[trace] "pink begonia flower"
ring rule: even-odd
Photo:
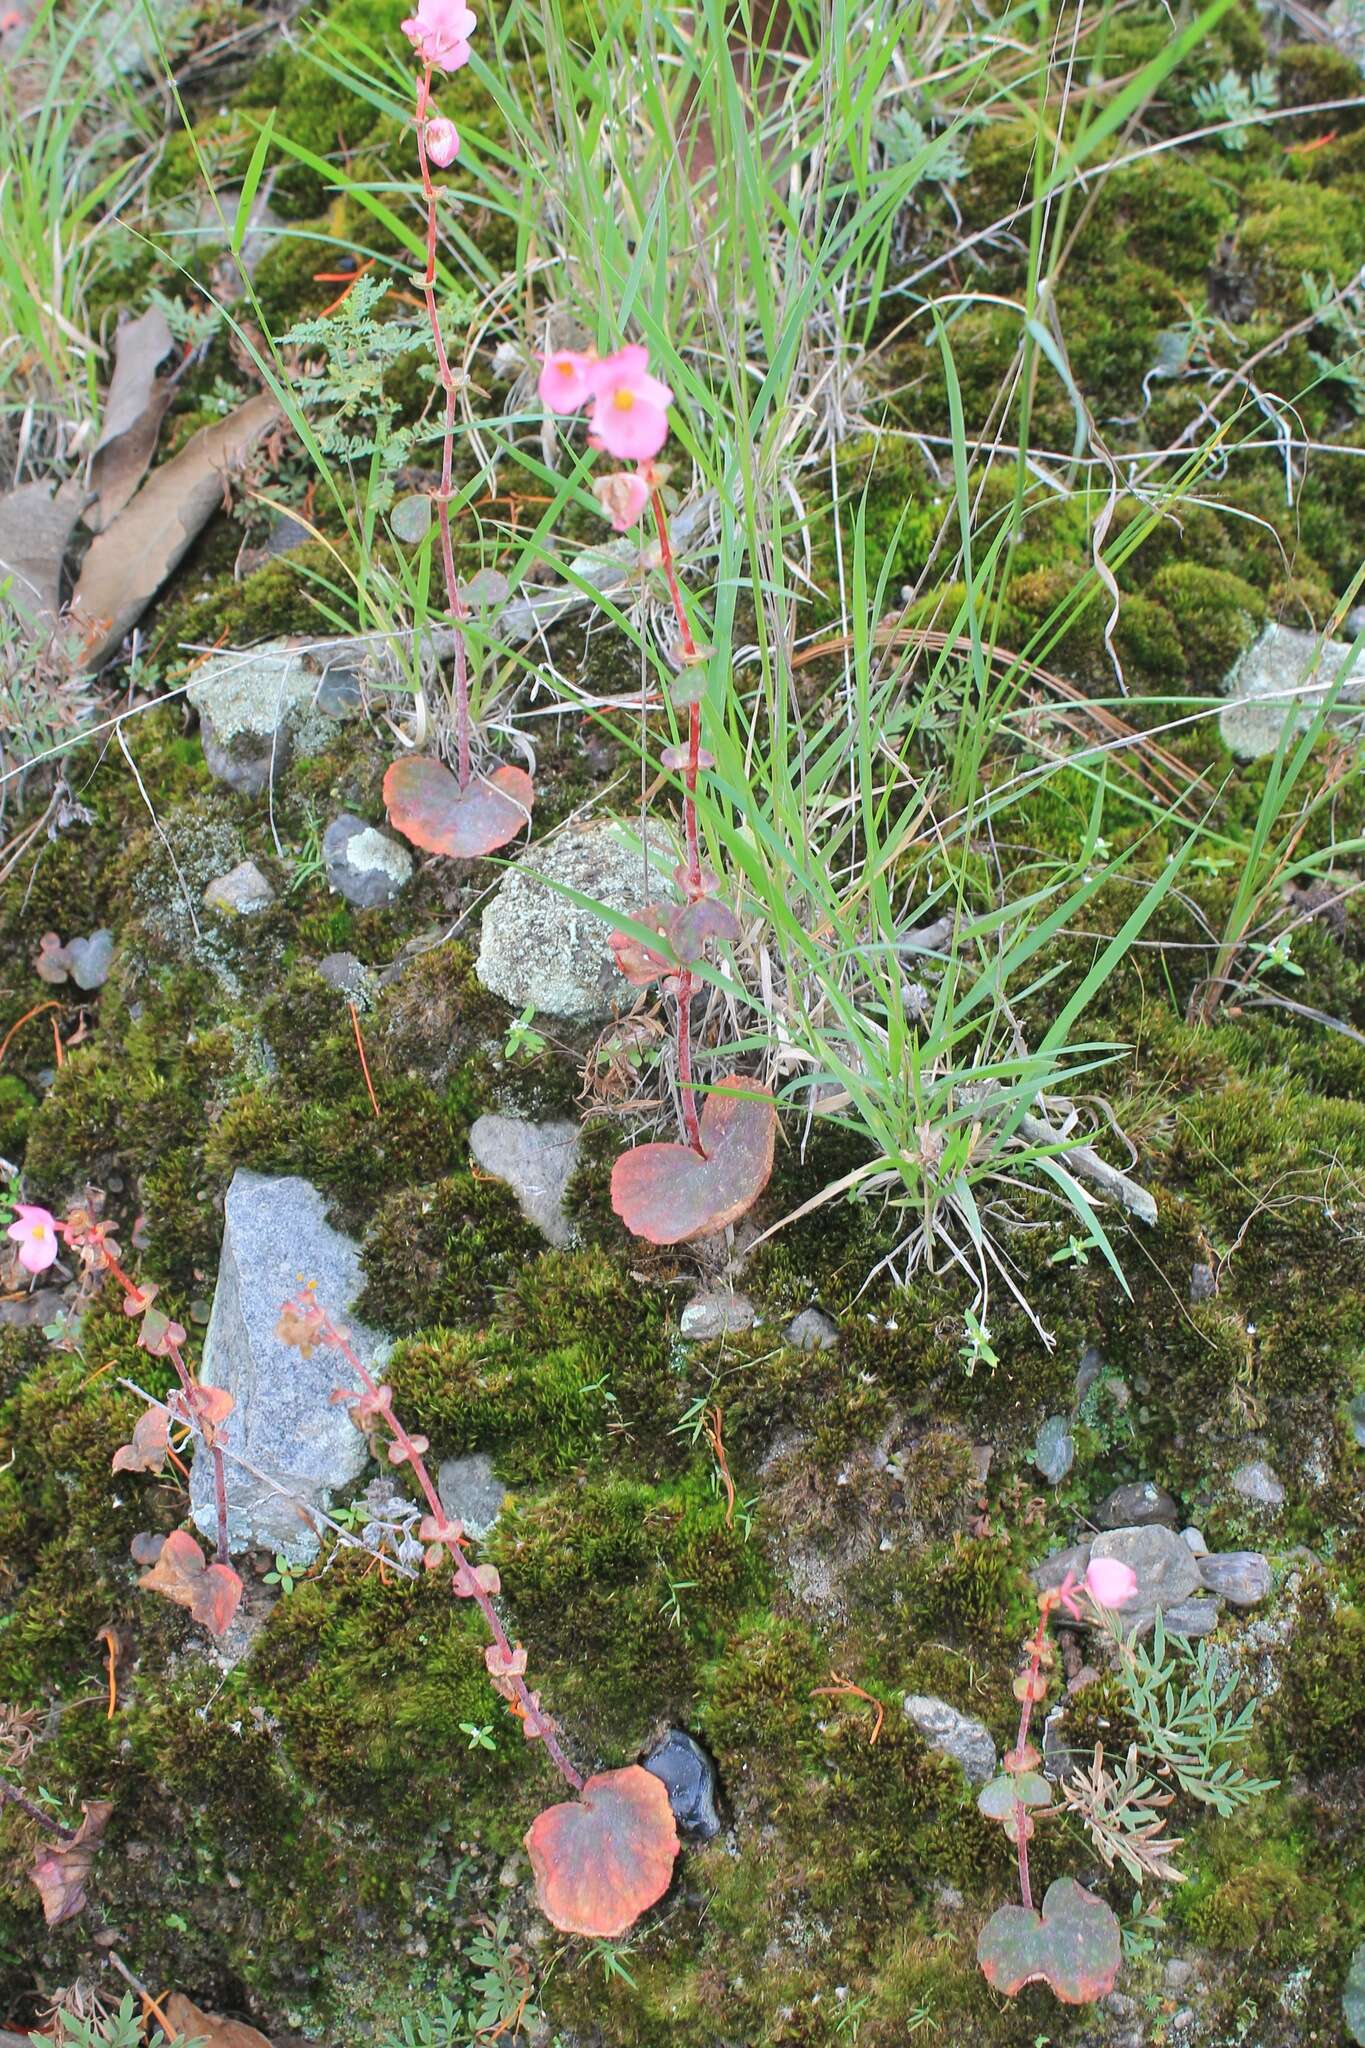
[[[441,116],[435,116],[425,122],[423,130],[423,141],[426,153],[431,162],[443,169],[449,167],[455,159],[460,147],[458,134],[453,121]]]
[[[1096,1605],[1108,1609],[1117,1609],[1133,1598],[1137,1590],[1136,1575],[1132,1568],[1116,1559],[1105,1558],[1092,1561],[1086,1570],[1084,1582],[1086,1590]]]
[[[58,1246],[56,1222],[51,1213],[40,1205],[16,1204],[16,1220],[8,1227],[7,1236],[19,1245],[18,1260],[28,1273],[36,1275],[52,1265],[56,1259]]]
[[[579,410],[594,393],[594,375],[598,366],[595,356],[569,349],[560,349],[545,357],[538,382],[539,395],[543,404],[552,411],[563,414]]]
[[[592,491],[616,533],[624,533],[637,522],[649,501],[650,487],[639,473],[617,471],[602,475],[593,480]]]
[[[594,401],[588,422],[591,438],[617,460],[647,461],[657,454],[668,435],[667,408],[674,396],[670,388],[648,372],[648,352],[642,345],[630,345],[599,361],[592,370]]]
[[[419,0],[415,14],[401,22],[402,29],[423,61],[448,74],[468,63],[470,53],[469,38],[476,24],[476,15],[460,0]]]

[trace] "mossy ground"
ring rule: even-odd
[[[1215,1547],[1262,1546],[1284,1561],[1268,1642],[1247,1667],[1261,1698],[1253,1757],[1280,1789],[1235,1828],[1181,1808],[1191,1878],[1125,1979],[1157,2043],[1173,2037],[1160,1961],[1197,1952],[1208,2041],[1334,2041],[1344,1961],[1365,1930],[1359,1838],[1365,1574],[1357,1456],[1344,1413],[1365,1359],[1365,1057],[1365,937],[1359,915],[1296,933],[1297,990],[1349,1032],[1249,1008],[1191,1028],[1189,941],[1231,901],[1226,872],[1195,874],[1087,1021],[1132,1054],[1113,1074],[1113,1107],[1160,1202],[1157,1226],[1114,1230],[1126,1293],[1098,1258],[1078,1266],[1055,1219],[1025,1204],[1006,1242],[1037,1322],[1003,1300],[990,1321],[997,1365],[964,1369],[961,1274],[864,1284],[901,1219],[876,1203],[838,1202],[766,1240],[743,1275],[763,1319],[740,1338],[687,1347],[676,1329],[689,1260],[628,1247],[603,1198],[612,1132],[592,1130],[571,1199],[576,1248],[546,1251],[505,1192],[470,1171],[468,1123],[489,1104],[565,1114],[581,1081],[571,1056],[505,1057],[509,1013],[480,989],[454,917],[496,871],[454,889],[429,865],[392,913],[342,907],[304,858],[317,817],[346,806],[377,819],[384,748],[362,720],[292,769],[273,812],[215,787],[173,701],[126,728],[160,830],[118,755],[80,756],[80,817],[48,839],[0,904],[0,994],[7,1023],[47,995],[31,964],[42,931],[117,930],[115,975],[90,1003],[58,990],[59,1066],[44,1015],[22,1029],[0,1077],[0,1153],[22,1163],[28,1195],[61,1206],[91,1182],[195,1343],[213,1287],[224,1188],[237,1165],[308,1175],[364,1244],[364,1313],[394,1332],[393,1386],[436,1456],[488,1450],[512,1494],[491,1543],[513,1625],[583,1767],[630,1760],[667,1720],[690,1727],[718,1761],[727,1823],[632,1940],[621,1977],[574,1950],[545,1970],[549,2029],[606,2048],[899,2044],[926,2013],[944,2041],[1089,2044],[1107,2024],[1032,1990],[1005,2004],[976,1972],[975,1931],[1013,1881],[1009,1848],[900,1712],[907,1691],[941,1693],[1010,1739],[1030,1561],[1073,1536],[1104,1491],[1139,1476],[1166,1486]],[[269,1606],[248,1658],[224,1675],[184,1617],[138,1592],[129,1539],[183,1517],[179,1483],[109,1475],[138,1404],[119,1379],[162,1384],[114,1304],[91,1313],[72,1352],[27,1329],[0,1332],[0,1697],[42,1718],[33,1780],[64,1806],[109,1796],[116,1812],[91,1894],[148,1981],[180,1984],[205,2005],[348,2044],[456,1982],[472,1919],[507,1904],[527,1924],[521,1833],[558,1783],[488,1687],[475,1620],[442,1592],[340,1557]],[[1236,349],[1268,348],[1310,434],[1358,450],[1365,428],[1282,327],[1305,313],[1304,274],[1346,276],[1365,258],[1361,132],[1348,109],[1332,130],[1306,113],[1234,154],[1212,145],[1154,156],[1099,182],[1060,275],[1055,306],[1075,390],[1041,366],[1034,422],[1044,445],[1070,447],[1077,390],[1102,428],[1159,447],[1195,416],[1187,383],[1149,377],[1160,343],[1217,284]],[[1109,695],[1103,595],[1056,615],[1086,578],[1095,518],[1120,542],[1117,650],[1134,700],[1188,697],[1214,686],[1268,617],[1321,626],[1358,566],[1358,461],[1316,452],[1292,508],[1275,447],[1241,457],[1170,517],[1083,487],[1028,508],[996,627],[998,641]],[[840,494],[866,493],[868,558],[893,591],[926,573],[946,491],[914,438],[947,430],[940,356],[902,334],[878,351],[882,431],[840,451]],[[282,51],[198,127],[223,175],[241,174],[266,107],[297,144],[379,178],[403,124]],[[154,646],[312,629],[322,549],[233,580],[239,533],[224,522],[198,547],[152,624]],[[319,234],[396,253],[387,231],[296,159],[271,196],[299,237],[277,241],[256,279],[261,309],[276,328],[321,304]],[[0,2020],[89,1967],[92,1918],[48,1933],[23,1875],[27,1824],[0,1811]],[[974,129],[958,203],[969,231],[1018,204],[1032,136],[1010,118]],[[1086,1407],[1074,1472],[1049,1492],[1028,1462],[1040,1419],[1067,1410],[1089,1344],[1129,1397]],[[975,305],[950,325],[969,428],[980,427],[1018,336],[998,307]],[[250,926],[192,925],[184,897],[248,854],[273,877],[278,903]],[[553,822],[620,763],[607,741],[564,732],[544,752],[537,816]],[[859,1162],[828,1130],[782,1156],[758,1221],[770,1223]],[[1223,819],[1246,827],[1265,771],[1233,769],[1207,726],[1173,746],[1218,783]],[[1080,776],[1055,776],[1027,813],[1035,852],[1074,844],[1091,800]],[[1293,45],[1274,56],[1283,104],[1303,108],[1354,90],[1326,51]],[[1238,6],[1185,82],[1270,61],[1255,10]],[[1054,1828],[1037,1843],[1036,1877],[1079,1869],[1129,1916],[1132,1886],[1104,1875],[1079,1836]],[[381,1113],[373,1115],[346,1002],[315,970],[342,948],[374,970],[359,1019]],[[1121,77],[1170,33],[1156,8],[1118,14],[1103,62]],[[1228,1483],[1253,1454],[1284,1477],[1283,1509],[1255,1510]],[[813,1300],[839,1320],[837,1350],[795,1351],[783,1326]],[[331,30],[391,41],[390,9],[341,0]],[[99,1631],[112,1623],[132,1646],[111,1719]],[[1087,964],[1069,944],[1034,1008],[1044,1018]],[[1078,1743],[1120,1710],[1104,1685],[1073,1709]],[[974,476],[984,527],[1007,511],[1013,475]],[[163,153],[154,190],[174,199],[191,175],[186,142]],[[817,507],[814,616],[835,587]],[[734,1508],[697,1416],[719,1412]],[[991,252],[991,290],[1009,293],[1020,274],[1006,245]],[[1149,828],[1137,807],[1114,810],[1115,838]],[[952,608],[929,578],[917,617]],[[1215,1294],[1192,1298],[1194,1266],[1214,1268]],[[471,73],[445,96],[459,119]]]

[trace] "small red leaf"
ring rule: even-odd
[[[666,953],[656,951],[633,933],[614,930],[609,936],[608,943],[619,970],[632,985],[640,987],[648,986],[660,976],[673,972],[674,964]],[[668,931],[669,911],[654,904],[646,904],[633,913],[634,921],[666,941]]]
[[[536,1879],[538,1903],[551,1922],[562,1931],[606,1939],[619,1938],[667,1889],[680,1845],[666,1787],[661,1780],[636,1764],[590,1777],[577,1800],[552,1806],[539,1815],[524,1838]]]
[[[131,1315],[142,1314],[142,1322],[137,1341],[139,1346],[155,1356],[169,1356],[173,1348],[177,1348],[185,1342],[186,1330],[160,1310],[148,1304],[144,1298],[142,1305],[130,1307],[125,1301],[125,1312]]]
[[[1041,1913],[1022,1906],[1003,1906],[994,1913],[982,1929],[977,1946],[978,1963],[990,1984],[1009,1997],[1033,1981],[1045,1981],[1061,2001],[1072,2004],[1093,2003],[1112,1990],[1122,1961],[1121,1930],[1109,1906],[1067,1877],[1048,1886]]]
[[[112,1461],[112,1471],[162,1472],[167,1454],[169,1417],[163,1408],[148,1408],[138,1419],[130,1442],[116,1449]]]
[[[531,778],[520,768],[505,764],[486,776],[475,775],[462,791],[455,776],[443,763],[428,757],[406,756],[392,763],[384,778],[383,793],[391,824],[411,842],[424,850],[460,859],[475,859],[493,852],[513,839],[527,825],[534,795]]]
[[[705,1158],[680,1143],[647,1144],[619,1156],[612,1173],[612,1206],[629,1230],[655,1244],[683,1243],[719,1231],[745,1214],[765,1188],[772,1170],[777,1115],[770,1091],[735,1075],[718,1081],[702,1112],[699,1126]]]
[[[688,963],[702,958],[708,938],[731,943],[739,936],[740,925],[733,912],[714,897],[704,896],[675,908],[669,919],[668,936],[677,959]]]
[[[230,1624],[242,1596],[242,1582],[235,1569],[219,1563],[207,1563],[195,1537],[181,1529],[168,1536],[153,1567],[140,1578],[141,1588],[155,1591],[189,1610],[193,1618],[215,1635],[222,1636]]]
[[[94,1863],[96,1851],[114,1807],[107,1801],[82,1802],[84,1818],[75,1835],[64,1841],[44,1842],[29,1873],[41,1897],[46,1925],[58,1926],[78,1917],[85,1904],[85,1885]]]

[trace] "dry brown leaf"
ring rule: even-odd
[[[7,596],[11,605],[33,624],[49,627],[56,622],[60,601],[61,569],[66,548],[81,509],[86,490],[80,479],[70,479],[54,492],[47,482],[28,483],[0,496],[0,580],[12,579]]]
[[[29,1874],[41,1897],[46,1925],[58,1926],[78,1917],[85,1904],[85,1884],[90,1874],[101,1838],[114,1809],[110,1801],[82,1802],[84,1818],[75,1834],[68,1839],[43,1843]]]
[[[92,456],[89,483],[98,500],[85,514],[86,523],[95,533],[105,529],[131,498],[153,458],[162,418],[175,388],[170,378],[158,381],[157,367],[176,345],[163,311],[154,305],[137,318],[121,323],[115,338],[116,362],[106,401],[103,430]]]
[[[272,2048],[271,2042],[263,2033],[246,2023],[229,2019],[204,2011],[183,1994],[173,1993],[161,2002],[167,2017],[180,2039],[198,2038],[208,2048]]]
[[[276,400],[264,392],[245,402],[226,419],[198,431],[179,453],[153,471],[121,514],[96,538],[86,557],[72,601],[71,617],[87,634],[81,666],[96,669],[111,656],[222,502],[229,477],[242,466],[256,444],[280,416]]]

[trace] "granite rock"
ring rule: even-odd
[[[532,845],[509,870],[484,913],[476,973],[482,985],[519,1012],[525,1008],[585,1025],[601,1025],[633,999],[633,991],[618,969],[608,942],[613,927],[565,895],[557,883],[623,914],[634,914],[649,898],[667,900],[675,894],[672,883],[655,868],[646,882],[645,861],[616,824],[606,821],[572,827],[548,843]]]
[[[1351,643],[1341,640],[1322,641],[1313,632],[1271,623],[1234,666],[1224,686],[1229,698],[1220,715],[1220,728],[1225,744],[1242,759],[1266,758],[1274,754],[1287,716],[1294,734],[1305,729],[1351,654]],[[1359,727],[1365,715],[1365,666],[1357,661],[1343,687],[1328,721],[1338,728]]]
[[[997,1766],[996,1744],[989,1731],[978,1718],[963,1713],[947,1702],[934,1696],[910,1695],[903,1701],[903,1712],[932,1749],[958,1763],[968,1781],[974,1784],[984,1784],[995,1775]]]
[[[231,916],[251,916],[268,908],[275,900],[275,893],[269,881],[254,861],[244,860],[229,872],[217,877],[208,884],[203,893],[203,901],[206,908]]]
[[[256,1466],[259,1478],[226,1460],[230,1547],[234,1555],[258,1546],[307,1563],[320,1546],[305,1510],[327,1505],[331,1493],[357,1478],[368,1460],[367,1443],[331,1392],[345,1381],[346,1365],[335,1353],[319,1348],[308,1358],[275,1335],[281,1307],[305,1281],[316,1283],[317,1298],[333,1316],[344,1319],[357,1353],[369,1369],[375,1366],[384,1339],[349,1313],[362,1284],[358,1247],[327,1222],[322,1195],[303,1177],[270,1177],[239,1167],[227,1191],[221,1261],[199,1376],[206,1385],[227,1388],[236,1403],[226,1425],[227,1447]],[[211,1539],[216,1529],[212,1461],[200,1452],[191,1472],[191,1511],[197,1528]]]
[[[481,1170],[510,1187],[525,1217],[555,1248],[565,1248],[572,1239],[572,1227],[563,1207],[565,1192],[576,1163],[581,1133],[578,1125],[570,1121],[530,1122],[504,1115],[486,1114],[477,1118],[470,1132],[470,1151]]]

